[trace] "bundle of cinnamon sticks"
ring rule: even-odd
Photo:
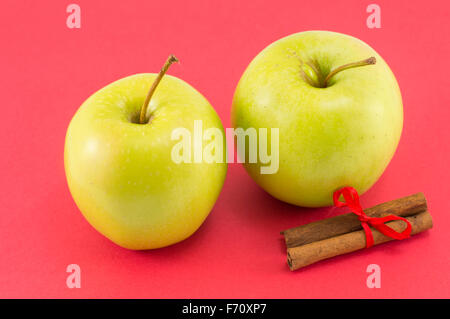
[[[314,222],[280,232],[284,236],[287,248],[287,262],[291,270],[295,270],[325,259],[348,253],[366,248],[366,237],[361,225],[360,221],[356,215],[352,213],[348,213]],[[405,217],[411,224],[412,228],[411,235],[419,233],[431,228],[433,225],[431,216],[427,209],[426,198],[422,192],[412,195],[377,205],[364,210],[367,216],[372,217],[382,217],[390,215],[394,215]],[[371,228],[375,245],[393,240],[375,229]],[[400,220],[387,222],[386,225],[398,232],[403,231],[406,227],[406,223]]]

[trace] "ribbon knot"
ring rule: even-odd
[[[368,216],[364,215],[365,216],[360,215],[359,217],[358,215],[358,219],[362,222],[369,222],[370,220]]]
[[[348,206],[352,212],[357,215],[365,232],[366,238],[366,248],[370,248],[374,243],[373,235],[369,226],[371,226],[383,234],[394,239],[401,240],[410,237],[411,229],[411,225],[409,221],[402,217],[394,215],[390,215],[382,217],[370,217],[365,214],[359,202],[359,196],[356,190],[351,187],[344,187],[334,192],[333,197],[335,207],[341,207]],[[394,220],[401,220],[405,222],[407,226],[402,232],[397,232],[384,223]],[[338,201],[341,195],[344,197],[345,202]]]

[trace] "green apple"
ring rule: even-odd
[[[197,230],[210,212],[222,188],[226,173],[226,162],[175,163],[170,155],[175,142],[170,136],[175,128],[193,129],[194,121],[202,121],[203,127],[217,128],[223,133],[221,121],[207,100],[189,84],[175,77],[163,75],[175,58],[171,57],[159,74],[138,74],[121,79],[106,86],[88,98],[80,107],[71,121],[67,131],[64,156],[66,176],[71,193],[78,207],[90,224],[102,234],[120,246],[136,250],[157,248],[173,244],[187,238]]]
[[[333,192],[343,186],[353,186],[362,194],[375,183],[388,165],[397,147],[401,134],[403,122],[403,111],[401,94],[395,77],[386,63],[375,50],[360,40],[347,35],[324,31],[309,31],[291,35],[274,42],[257,55],[247,68],[239,82],[234,95],[232,113],[232,123],[235,128],[279,128],[279,170],[274,174],[260,174],[261,162],[243,164],[251,177],[266,191],[280,200],[300,206],[315,207],[331,205]]]

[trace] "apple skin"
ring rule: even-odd
[[[400,139],[403,123],[403,111],[401,94],[395,77],[386,63],[375,50],[360,40],[347,35],[326,31],[308,31],[291,35],[274,42],[257,55],[247,68],[239,82],[233,99],[232,116],[232,127],[279,128],[279,171],[274,175],[260,175],[261,163],[243,164],[251,177],[265,190],[273,196],[288,203],[308,207],[318,207],[331,205],[333,192],[343,186],[353,186],[361,194],[368,190],[379,178],[392,158]],[[326,88],[314,87],[305,82],[300,75],[300,60],[315,62],[323,76],[341,65],[366,59],[373,56],[377,58],[377,64],[345,70],[335,75]]]
[[[204,129],[211,127],[219,128],[223,132],[223,127],[219,118],[207,100],[191,86],[178,78],[165,75],[151,99],[147,114],[152,114],[149,124],[136,124],[141,106],[157,74],[137,74],[114,82],[95,93],[84,102],[71,121],[66,134],[64,157],[66,176],[70,191],[79,209],[91,225],[102,234],[120,246],[133,250],[152,249],[167,246],[183,240],[195,232],[203,222],[213,207],[224,183],[227,168],[226,163],[174,163],[171,158],[171,150],[176,141],[171,140],[172,129],[184,127],[193,132],[194,120],[202,120]]]

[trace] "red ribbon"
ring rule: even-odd
[[[351,187],[344,187],[334,192],[333,197],[335,207],[341,207],[348,206],[351,210],[351,211],[357,215],[365,232],[366,238],[366,248],[370,248],[374,243],[373,235],[369,225],[376,229],[383,234],[394,239],[401,240],[410,237],[411,229],[411,224],[407,219],[394,215],[390,215],[383,217],[370,217],[365,214],[359,202],[359,196],[356,190]],[[404,221],[407,225],[406,229],[400,233],[385,225],[387,221],[400,220]],[[345,202],[338,201],[341,195],[343,195]]]

